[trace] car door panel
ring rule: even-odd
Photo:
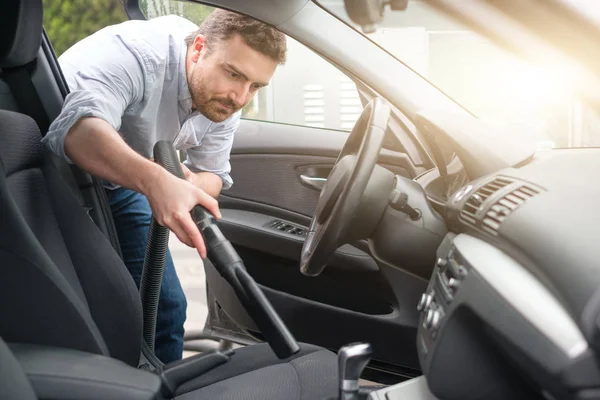
[[[223,209],[222,218],[219,222],[221,230],[229,240],[237,245],[275,256],[281,257],[298,262],[305,236],[285,231],[281,231],[274,227],[274,223],[281,225],[294,227],[291,229],[302,229],[306,231],[307,227],[265,214],[242,210],[228,209]],[[371,271],[379,271],[377,263],[365,252],[351,245],[344,245],[339,248],[333,256],[329,266],[346,270]]]
[[[312,127],[253,120],[242,119],[239,127],[235,135],[235,139],[231,153],[232,158],[238,154],[284,154],[289,155],[293,154],[330,157],[336,159],[348,136],[348,131]],[[388,165],[393,168],[402,167],[408,170],[411,176],[416,175],[418,170],[411,161],[409,155],[387,148],[383,148],[378,163]]]
[[[240,199],[270,205],[311,217],[318,201],[319,192],[308,186],[301,176],[321,177],[331,169],[348,136],[348,132],[255,121],[243,120],[236,134],[230,160],[232,169],[231,173],[234,183],[231,189],[224,191],[222,197]],[[417,173],[406,154],[389,151],[382,151],[379,164],[399,175],[413,177]]]
[[[365,341],[373,344],[375,361],[400,367],[406,371],[419,371],[419,365],[415,346],[417,311],[414,303],[426,287],[426,281],[384,265],[379,272],[345,271],[327,267],[319,277],[306,277],[301,274],[296,262],[266,255],[237,245],[236,249],[244,261],[248,271],[257,282],[284,322],[299,341],[317,344],[335,351],[345,344],[357,341]],[[237,324],[259,337],[255,325],[236,299],[231,287],[221,278],[210,263],[205,263],[205,269],[210,288],[224,310]]]
[[[378,361],[419,370],[414,344],[417,316],[415,306],[427,282],[408,273],[378,264],[370,254],[366,241],[342,246],[334,255],[325,271],[319,277],[306,277],[300,273],[298,264],[304,236],[281,231],[271,226],[276,221],[306,230],[317,204],[320,191],[308,178],[326,178],[347,138],[349,132],[256,121],[242,120],[236,135],[230,159],[234,184],[232,188],[223,192],[219,198],[223,218],[218,223],[242,258],[248,271],[258,283],[298,340],[318,344],[335,350],[350,341],[363,340],[371,342],[375,349],[375,357]],[[209,290],[227,315],[245,329],[257,335],[255,326],[237,300],[231,289],[207,261],[206,272]],[[405,153],[383,150],[379,164],[402,176],[414,177],[419,170]],[[390,343],[398,348],[390,350]]]
[[[224,196],[270,205],[307,216],[312,216],[319,197],[319,192],[304,186],[297,172],[297,168],[311,165],[322,164],[333,166],[336,158],[319,156],[290,154],[232,154],[230,161],[232,167],[231,176],[234,182],[233,186],[228,190],[223,192]]]

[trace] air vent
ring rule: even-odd
[[[472,194],[469,197],[463,207],[460,215],[464,222],[474,225],[478,222],[476,216],[480,208],[490,196],[499,190],[512,183],[514,181],[504,178],[497,178],[492,181],[484,185],[478,189]]]
[[[482,221],[482,228],[486,231],[496,236],[502,222],[515,210],[532,197],[539,194],[539,190],[527,185],[523,185],[506,194],[496,201],[488,208]]]

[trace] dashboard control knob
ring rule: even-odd
[[[429,309],[425,315],[423,323],[423,325],[426,329],[430,329],[432,325],[434,313],[434,310],[430,309]]]
[[[434,312],[432,314],[431,326],[430,328],[435,331],[436,330],[439,328],[441,320],[441,316],[439,311],[437,310],[429,310]]]
[[[426,314],[424,318],[423,324],[424,328],[428,329],[429,330],[437,330],[439,327],[441,320],[441,316],[439,310],[429,309]]]
[[[417,310],[419,311],[423,311],[424,309],[425,304],[427,296],[426,292],[425,294],[424,292],[421,297],[417,306]]]
[[[424,306],[424,310],[428,310],[431,305],[433,301],[433,293],[429,294],[427,294],[426,297]]]
[[[441,257],[439,259],[438,257],[436,264],[439,268],[443,268],[446,267],[447,263],[448,263],[446,259]]]
[[[424,292],[417,306],[417,311],[422,311],[427,310],[430,306],[433,300],[433,293],[429,294]]]
[[[448,281],[448,285],[452,292],[454,293],[458,288],[460,284],[460,282],[459,280],[454,278],[450,278]]]

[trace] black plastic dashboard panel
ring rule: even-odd
[[[519,263],[489,243],[466,234],[448,236],[439,250],[439,258],[427,291],[419,304],[422,314],[417,343],[421,363],[432,391],[443,399],[540,399],[538,388],[543,388],[559,399],[566,392],[583,390],[600,383],[600,371],[589,361],[584,379],[571,379],[581,371],[582,360],[592,361],[594,356],[577,324],[547,288]],[[527,372],[524,376],[517,371]],[[479,382],[475,387],[471,382]],[[526,383],[523,376],[529,377]]]
[[[531,162],[521,168],[500,170],[496,175],[523,182],[542,190],[505,218],[497,231],[497,237],[463,222],[458,217],[463,205],[474,191],[491,178],[472,182],[472,189],[457,201],[458,192],[448,203],[450,223],[454,231],[467,233],[484,238],[519,262],[548,287],[578,324],[587,338],[591,340],[598,329],[589,318],[582,318],[590,299],[600,286],[600,247],[597,242],[600,237],[600,209],[597,202],[600,197],[600,185],[595,183],[592,171],[600,171],[600,149],[567,149],[538,152]]]
[[[595,171],[600,171],[600,149],[569,149],[538,152],[528,163],[517,168],[507,168],[476,180],[455,193],[446,205],[449,233],[438,250],[439,259],[419,307],[422,311],[417,344],[421,364],[433,393],[445,399],[539,399],[543,394],[558,399],[600,399],[600,370],[598,366],[600,301],[600,245],[600,210],[597,204],[600,193],[600,185],[594,182]],[[485,224],[487,218],[494,219],[492,224]]]
[[[421,363],[433,392],[446,398],[538,399],[542,390],[554,398],[577,399],[600,399],[600,372],[597,355],[600,348],[600,291],[600,245],[600,209],[597,204],[600,194],[600,186],[595,181],[595,171],[600,171],[600,149],[566,149],[539,152],[526,164],[516,168],[506,168],[476,180],[455,193],[446,205],[449,231],[463,233],[455,239],[451,233],[437,251],[441,261],[435,269],[426,295],[419,306],[423,311],[417,345]],[[468,272],[464,277],[451,266],[455,260]],[[484,224],[485,219],[490,217],[491,210],[495,224]],[[477,381],[484,392],[479,392],[470,384]]]

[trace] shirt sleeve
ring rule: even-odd
[[[229,189],[233,184],[232,178],[230,177],[231,167],[229,160],[235,132],[239,126],[241,113],[236,113],[225,122],[217,125],[215,129],[206,133],[203,137],[200,145],[187,149],[187,158],[184,163],[192,172],[211,172],[221,177],[223,184],[223,190]]]
[[[42,141],[57,155],[71,162],[65,153],[64,144],[66,136],[71,128],[81,117],[97,117],[109,123],[115,130],[119,130],[121,125],[121,119],[125,110],[143,98],[144,90],[144,74],[138,60],[128,47],[115,38],[114,40],[102,42],[102,49],[94,48],[93,44],[72,49],[69,58],[79,60],[72,63],[66,62],[65,70],[70,89],[70,93],[66,98],[61,112],[51,125],[47,134]]]

